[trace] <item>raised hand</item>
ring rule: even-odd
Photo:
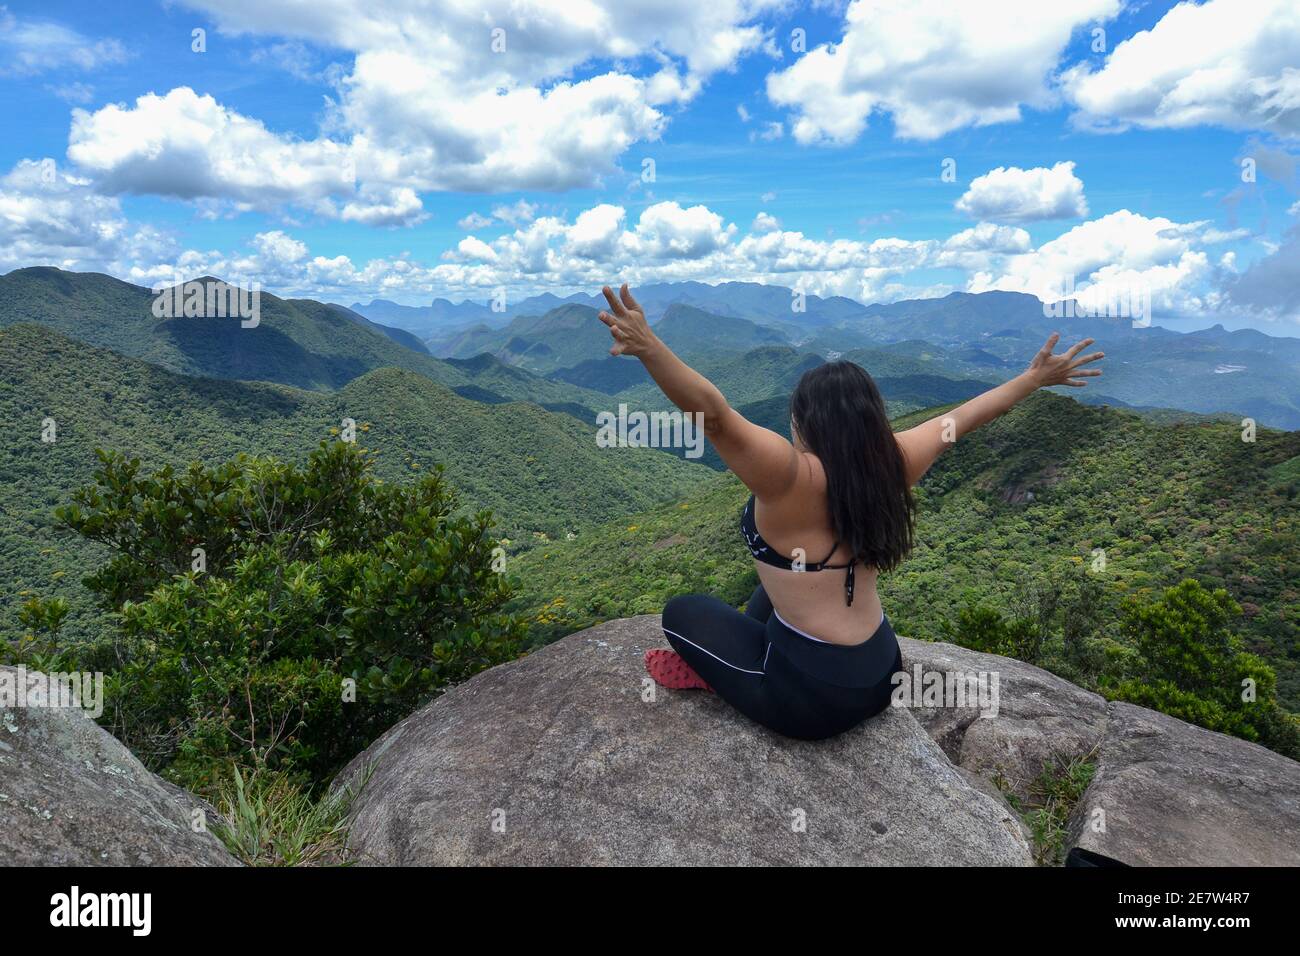
[[[1080,366],[1105,358],[1104,353],[1099,351],[1076,359],[1083,349],[1095,341],[1090,338],[1082,340],[1058,356],[1052,352],[1060,337],[1058,333],[1053,333],[1032,360],[1025,374],[1035,381],[1038,387],[1065,385],[1073,387],[1084,387],[1087,383],[1083,379],[1102,375],[1101,369],[1084,369]]]
[[[603,287],[602,291],[610,307],[610,312],[599,312],[599,319],[609,327],[614,343],[610,350],[610,355],[623,355],[640,356],[646,353],[657,341],[646,320],[643,310],[632,296],[625,282],[617,297],[609,286]]]

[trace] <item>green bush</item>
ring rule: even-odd
[[[1206,728],[1261,743],[1294,758],[1300,758],[1300,741],[1295,718],[1278,706],[1276,673],[1260,658],[1244,650],[1243,641],[1231,627],[1243,611],[1224,589],[1209,591],[1190,578],[1164,591],[1163,597],[1146,605],[1130,599],[1123,606],[1123,628],[1138,656],[1102,679],[1102,688],[1109,697],[1152,708]]]
[[[101,451],[94,484],[78,490],[56,513],[63,525],[111,549],[113,557],[84,582],[117,617],[116,634],[66,652],[82,668],[107,672],[105,722],[150,765],[193,789],[211,792],[234,766],[283,774],[310,785],[321,782],[382,732],[443,689],[487,667],[516,657],[524,647],[523,625],[500,610],[509,596],[487,512],[458,517],[456,496],[438,470],[409,485],[388,485],[371,476],[371,454],[348,443],[322,443],[303,467],[268,458],[242,456],[214,468],[195,463],[181,474],[167,468],[145,477],[137,461]],[[51,612],[33,608],[32,622],[46,625]]]

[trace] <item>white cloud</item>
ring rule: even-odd
[[[73,110],[68,155],[79,167],[96,175],[99,188],[105,192],[148,193],[185,199],[220,198],[264,208],[288,202],[328,211],[330,197],[355,193],[355,158],[350,147],[329,140],[297,141],[272,133],[261,122],[222,107],[214,98],[181,86],[162,96],[150,93],[139,97],[134,105],[110,104],[97,111]]]
[[[1206,306],[1198,290],[1210,271],[1207,253],[1195,247],[1203,242],[1208,227],[1206,222],[1177,223],[1162,217],[1147,217],[1124,209],[1078,225],[1033,250],[1007,257],[999,274],[985,271],[972,276],[968,291],[1000,290],[1025,292],[1051,302],[1069,295],[1071,282],[1079,300],[1093,302],[1148,293],[1158,307],[1198,313]]]
[[[1120,0],[1005,0],[977,3],[952,3],[945,0],[853,0],[846,11],[843,37],[838,43],[815,46],[788,68],[768,76],[767,93],[773,103],[793,109],[792,134],[799,143],[848,144],[863,132],[873,111],[889,112],[899,137],[928,140],[965,126],[980,126],[1020,119],[1021,106],[1045,107],[1054,99],[1049,80],[1074,30],[1091,22],[1108,19],[1118,12]]]
[[[86,180],[59,168],[53,159],[35,160],[23,159],[0,179],[0,271],[35,265],[54,265],[65,269],[125,273],[135,261],[149,261],[172,253],[171,243],[153,228],[127,223],[115,198],[98,195]]]
[[[1290,136],[1300,135],[1300,6],[1292,0],[1209,0],[1204,4],[1178,3],[1153,26],[1119,43],[1099,70],[1082,63],[1063,73],[1063,85],[1079,111],[1074,120],[1084,127],[1120,130],[1131,125],[1153,128],[1176,128],[1210,123],[1234,129],[1262,129]]]
[[[457,222],[458,227],[465,230],[482,229],[489,227],[493,224],[494,220],[475,211],[470,213],[466,216]]]
[[[530,222],[536,217],[537,205],[521,199],[511,205],[498,205],[492,209],[492,216],[497,220],[514,225]]]
[[[317,0],[306,7],[292,0],[183,0],[211,16],[222,32],[277,38],[286,49],[303,51],[306,43],[352,55],[352,63],[332,75],[337,89],[322,127],[332,138],[297,140],[185,87],[78,117],[69,155],[98,173],[104,189],[226,201],[262,209],[289,202],[321,214],[386,225],[418,221],[423,214],[416,203],[419,193],[437,190],[503,192],[520,189],[555,190],[596,186],[631,145],[657,139],[667,121],[660,107],[692,100],[708,78],[771,40],[758,18],[783,0],[665,0],[648,17],[643,9],[617,0],[590,0],[560,4],[539,0],[490,0],[470,5],[451,0]],[[344,159],[356,180],[339,174]],[[493,30],[505,45],[494,50]]]
[[[647,208],[640,216],[635,232],[625,237],[626,243],[633,254],[647,256],[653,259],[691,259],[698,258],[718,249],[728,241],[735,232],[735,225],[725,226],[721,217],[701,204],[684,209],[677,202],[661,202]]]
[[[1074,162],[1058,162],[1050,169],[1039,167],[1026,170],[1016,167],[999,167],[973,180],[965,193],[954,205],[957,210],[974,219],[1014,222],[1087,217],[1088,209],[1082,181],[1074,174]]]
[[[600,204],[581,213],[568,231],[569,249],[574,255],[588,259],[605,261],[612,256],[621,237],[625,211],[622,207],[609,204]]]
[[[416,224],[428,218],[428,214],[424,212],[422,203],[414,190],[408,187],[392,187],[365,185],[357,192],[357,198],[346,202],[340,213],[340,219],[378,226],[408,226]]]
[[[4,7],[0,7],[0,67],[0,74],[9,73],[28,75],[72,69],[89,70],[124,62],[128,59],[127,50],[120,41],[112,38],[91,39],[72,29],[51,21],[32,19],[18,19]]]
[[[489,241],[470,234],[422,261],[407,255],[356,262],[346,255],[320,255],[283,229],[259,232],[238,252],[190,250],[177,255],[154,234],[123,222],[115,199],[95,194],[85,181],[62,177],[52,197],[32,200],[41,166],[24,162],[0,183],[0,245],[22,265],[46,262],[70,268],[101,268],[140,284],[210,273],[232,281],[257,282],[272,292],[344,301],[370,296],[417,302],[435,296],[479,298],[500,286],[513,296],[594,289],[607,282],[750,281],[789,285],[813,293],[847,295],[867,302],[945,294],[955,286],[974,291],[1005,289],[1058,298],[1066,275],[1074,276],[1081,293],[1150,287],[1159,307],[1205,312],[1214,302],[1205,285],[1215,274],[1205,251],[1206,244],[1235,237],[1203,222],[1180,223],[1122,210],[1075,227],[1035,248],[1025,228],[983,221],[942,239],[817,239],[782,228],[774,216],[760,211],[746,233],[707,206],[658,201],[632,217],[623,206],[601,202],[570,218],[544,214]],[[1293,261],[1289,252],[1240,287],[1238,305],[1277,300]],[[957,278],[936,276],[936,269],[956,273]]]

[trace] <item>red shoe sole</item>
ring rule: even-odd
[[[678,690],[687,689],[701,689],[712,693],[712,689],[678,653],[668,649],[652,649],[646,651],[644,660],[647,673],[660,685],[666,688]]]

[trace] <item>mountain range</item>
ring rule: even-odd
[[[684,283],[635,290],[659,336],[691,359],[717,350],[737,354],[765,345],[784,345],[826,361],[864,350],[895,352],[928,363],[933,373],[1002,381],[1019,371],[1051,332],[1059,331],[1067,342],[1091,336],[1106,353],[1105,378],[1079,397],[1084,400],[1144,409],[1171,408],[1202,414],[1244,416],[1271,427],[1300,428],[1300,338],[1272,336],[1250,329],[1229,331],[1220,325],[1190,333],[1134,324],[1130,318],[1080,315],[1065,302],[1060,311],[1075,317],[1056,317],[1034,296],[1011,292],[953,293],[944,297],[864,306],[847,299],[807,297],[805,312],[793,312],[791,289],[732,282],[715,287]],[[533,309],[554,305],[554,296],[521,301],[503,323],[482,322],[424,338],[433,355],[460,358],[482,353],[555,380],[610,394],[647,385],[635,364],[608,357],[608,337],[594,315],[604,298],[578,295],[538,315]]]
[[[62,593],[73,602],[72,634],[89,632],[102,620],[77,582],[99,559],[93,548],[54,527],[51,511],[95,473],[95,447],[118,449],[152,467],[219,461],[244,452],[300,458],[350,417],[360,425],[359,442],[377,449],[380,476],[392,481],[441,465],[468,509],[491,508],[525,588],[521,606],[544,621],[555,597],[565,597],[570,617],[657,610],[664,593],[736,587],[746,571],[733,540],[735,491],[712,448],[698,462],[653,449],[600,448],[595,440],[596,413],[620,406],[664,410],[667,402],[636,359],[608,356],[609,334],[594,314],[604,299],[538,297],[505,314],[475,315],[451,337],[421,336],[403,311],[363,310],[262,292],[258,326],[246,329],[236,319],[156,318],[151,290],[102,275],[29,267],[0,277],[0,411],[11,425],[1,442],[0,571],[12,585],[0,603],[0,633],[10,634],[24,593]],[[1117,407],[1101,410],[1047,395],[975,440],[923,486],[923,550],[886,588],[915,633],[952,618],[963,589],[1007,599],[1012,580],[1030,577],[1035,563],[1067,565],[1098,541],[1123,558],[1115,592],[1149,590],[1188,574],[1227,588],[1247,606],[1252,646],[1277,666],[1292,707],[1300,697],[1296,666],[1294,501],[1300,476],[1295,433],[1273,430],[1300,426],[1300,341],[1217,327],[1188,335],[1112,319],[1052,320],[1037,299],[998,292],[866,307],[845,299],[808,299],[807,313],[790,312],[790,290],[746,284],[712,287],[688,283],[637,290],[662,338],[712,380],[751,421],[788,431],[788,395],[806,369],[840,357],[870,370],[896,419],[959,402],[1018,372],[1050,329],[1096,337],[1107,352],[1106,376],[1077,397]],[[1255,444],[1240,441],[1244,414],[1264,425]],[[57,442],[41,441],[46,420],[57,424]],[[681,553],[673,521],[693,544]],[[459,322],[463,309],[437,306]]]

